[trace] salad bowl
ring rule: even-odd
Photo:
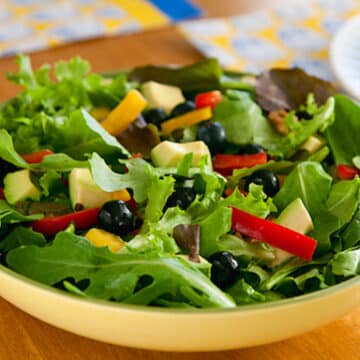
[[[8,78],[26,87],[23,92],[0,107],[0,176],[0,296],[36,318],[75,334],[118,345],[165,351],[215,351],[255,346],[289,338],[331,322],[356,308],[360,303],[359,251],[360,215],[360,160],[358,144],[349,138],[359,131],[357,120],[360,108],[331,84],[311,76],[298,69],[272,69],[258,76],[224,71],[213,58],[183,68],[147,66],[112,74],[89,74],[89,64],[78,57],[54,66],[55,81],[50,80],[48,66],[33,72],[28,57],[19,56],[20,71]],[[350,139],[345,145],[339,138]]]
[[[307,332],[337,319],[359,306],[360,298],[360,278],[355,278],[321,291],[295,298],[277,301],[272,303],[251,305],[241,308],[222,310],[178,310],[160,309],[111,303],[97,300],[82,299],[30,280],[2,266],[0,266],[0,295],[15,306],[39,319],[62,329],[96,340],[119,345],[147,349],[167,351],[208,351],[225,350],[255,346],[282,340]]]

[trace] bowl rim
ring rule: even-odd
[[[293,297],[262,303],[237,306],[233,308],[220,308],[190,309],[168,308],[154,307],[150,306],[129,304],[87,297],[81,297],[76,295],[33,280],[22,275],[0,264],[0,274],[8,276],[11,279],[21,283],[23,285],[35,288],[35,290],[47,293],[47,295],[51,295],[59,297],[66,301],[81,303],[86,303],[86,305],[101,308],[106,308],[113,311],[123,311],[164,315],[176,315],[203,316],[213,314],[211,316],[237,313],[246,314],[261,311],[270,311],[276,308],[285,308],[295,306],[325,297],[333,295],[338,292],[345,291],[352,287],[360,286],[360,275],[357,275],[338,284],[306,294]]]

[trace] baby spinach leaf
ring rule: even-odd
[[[360,134],[360,124],[359,120],[360,116],[360,107],[348,97],[344,95],[337,95],[335,98],[335,122],[326,130],[326,137],[333,154],[336,164],[345,164],[352,165],[352,159],[360,154],[360,143],[356,134]]]
[[[352,219],[349,223],[341,233],[340,235],[342,240],[342,244],[344,249],[350,248],[360,243],[360,206],[359,206]]]
[[[217,59],[207,59],[191,65],[181,67],[155,66],[150,65],[133,69],[130,74],[129,78],[140,82],[151,81],[149,80],[180,87],[183,91],[200,90],[210,90],[220,88],[221,83],[220,83],[223,72]]]

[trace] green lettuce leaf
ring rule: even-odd
[[[57,135],[53,142],[53,145],[56,151],[62,152],[78,160],[84,160],[84,154],[90,154],[93,152],[100,154],[103,158],[114,156],[121,156],[128,155],[127,151],[119,143],[116,139],[112,136],[85,110],[77,110],[72,113],[67,121],[60,127]]]
[[[333,258],[329,263],[331,270],[334,275],[346,277],[358,275],[360,274],[360,248],[356,249],[348,249],[342,252],[335,254]]]
[[[9,162],[14,165],[21,168],[28,168],[29,164],[17,153],[14,147],[12,139],[8,132],[4,129],[0,129],[0,158],[4,159],[5,161]]]
[[[45,65],[38,70],[33,71],[28,57],[18,56],[19,73],[7,76],[12,80],[21,85],[25,86],[25,90],[0,107],[0,128],[7,130],[13,139],[15,149],[21,153],[29,153],[46,148],[58,151],[69,147],[67,154],[73,155],[76,159],[84,153],[91,153],[95,151],[105,156],[114,155],[127,155],[126,150],[119,145],[114,138],[107,134],[95,120],[84,114],[85,110],[97,106],[115,107],[128,90],[126,77],[119,74],[114,82],[110,79],[108,84],[104,84],[104,77],[97,74],[87,74],[90,68],[87,62],[77,57],[67,62],[61,62],[55,65],[54,73],[56,81],[52,81],[49,75],[50,67]],[[93,97],[97,100],[97,104],[93,104]],[[76,144],[80,147],[75,150]],[[101,97],[105,97],[102,102]],[[120,76],[122,80],[121,86]]]
[[[44,284],[53,285],[69,277],[77,281],[88,279],[89,285],[83,292],[88,296],[103,299],[111,299],[133,304],[150,304],[165,294],[170,294],[193,306],[200,307],[235,307],[234,302],[217,288],[202,272],[185,260],[177,257],[165,256],[112,253],[106,248],[97,248],[93,246],[85,238],[68,233],[64,232],[58,234],[52,244],[46,247],[30,246],[23,246],[9,252],[6,258],[7,263],[11,268],[20,273]]]
[[[157,178],[152,181],[147,191],[147,196],[148,200],[147,205],[145,209],[145,217],[146,221],[157,223],[163,215],[163,209],[169,196],[173,193],[174,189],[175,179],[172,177],[168,176],[163,178]]]
[[[94,153],[89,161],[90,167],[94,180],[100,188],[108,192],[121,190],[127,188],[133,189],[134,195],[134,199],[138,202],[142,202],[146,200],[148,196],[148,190],[153,180],[157,178],[157,175],[154,168],[149,163],[142,159],[137,158],[129,160],[125,163],[129,171],[125,174],[119,174],[111,170],[102,158],[98,154]]]

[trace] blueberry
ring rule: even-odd
[[[260,146],[261,145],[256,144],[250,144],[248,145],[242,149],[241,150],[241,154],[253,154],[262,153],[266,151]]]
[[[176,117],[184,114],[191,111],[195,110],[195,104],[193,101],[189,101],[189,100],[175,106],[172,110],[170,114],[170,118]]]
[[[275,195],[279,190],[280,189],[279,182],[279,181],[276,175],[272,172],[268,170],[258,170],[248,177],[246,179],[245,186],[245,190],[249,192],[249,187],[251,183],[254,183],[263,186],[263,190],[265,194],[271,197]]]
[[[223,127],[220,123],[216,122],[210,122],[200,126],[197,133],[197,139],[203,141],[208,147],[211,153],[214,154],[222,152],[225,146],[226,139],[226,135],[225,131]]]
[[[188,208],[195,198],[196,194],[194,190],[192,188],[184,187],[179,187],[175,189],[175,190],[170,196],[167,201],[165,208],[180,206],[178,207],[184,210]]]
[[[155,109],[150,109],[144,116],[146,121],[155,125],[158,126],[167,119],[167,116],[164,110],[160,108],[153,108]]]
[[[225,289],[233,284],[237,279],[239,274],[238,271],[239,266],[237,260],[230,252],[224,251],[214,253],[210,256],[209,260],[212,265],[211,270],[211,278],[212,282],[222,289]]]
[[[100,210],[99,214],[98,225],[101,228],[105,230],[118,235],[123,236],[135,229],[136,218],[131,209],[124,201],[118,200],[114,200],[105,203]]]

